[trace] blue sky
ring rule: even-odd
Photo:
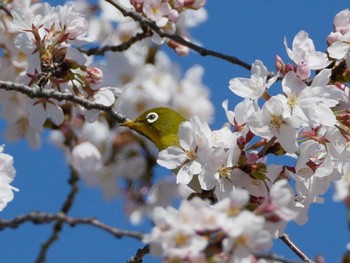
[[[256,1],[209,0],[207,6],[209,17],[208,21],[192,31],[192,36],[207,48],[238,57],[250,64],[256,59],[262,60],[269,70],[273,70],[275,54],[279,54],[285,61],[289,61],[283,43],[285,35],[290,45],[298,30],[306,30],[313,40],[317,50],[326,50],[326,35],[333,30],[333,19],[336,13],[348,7],[346,1],[311,0],[307,1]],[[14,156],[17,175],[12,185],[20,189],[15,198],[1,213],[1,218],[10,218],[33,211],[54,212],[58,211],[69,190],[67,182],[69,174],[63,153],[48,142],[47,133],[43,134],[43,146],[38,150],[31,150],[25,141],[9,144],[3,139],[2,135],[5,124],[0,122],[1,142],[6,144],[5,152]],[[331,191],[325,195],[326,200],[324,205],[313,205],[309,212],[309,221],[305,226],[290,225],[286,231],[307,255],[313,257],[318,253],[324,256],[328,262],[339,262],[349,238],[345,209],[341,203],[333,203]],[[78,226],[74,228],[65,226],[58,241],[49,250],[47,263],[74,262],[125,262],[143,245],[130,239],[118,240],[109,234],[88,226]],[[225,99],[229,99],[231,108],[239,101],[228,88],[228,81],[234,77],[248,77],[251,72],[215,58],[202,57],[193,52],[187,57],[178,57],[168,50],[171,57],[184,69],[196,64],[201,64],[205,69],[204,83],[211,89],[211,98],[216,108],[216,113],[212,128],[219,128],[225,121],[225,117],[220,103]],[[35,225],[28,223],[15,230],[9,229],[0,232],[0,241],[1,263],[34,262],[40,248],[41,243],[47,239],[51,233],[51,225]],[[150,225],[146,224],[136,228],[128,223],[127,217],[120,213],[122,205],[122,200],[105,201],[100,190],[96,188],[90,188],[80,182],[80,190],[70,216],[88,217],[93,216],[115,227],[133,230],[147,231]],[[282,242],[277,239],[274,253],[284,255],[290,259],[297,259]],[[153,258],[146,256],[145,262],[155,262]]]

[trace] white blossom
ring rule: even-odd
[[[309,78],[311,74],[311,70],[323,69],[328,66],[332,62],[328,59],[326,54],[316,50],[313,41],[309,37],[308,33],[304,31],[299,31],[295,37],[292,44],[292,49],[288,48],[286,37],[284,43],[288,55],[294,62],[297,66],[296,72],[298,76],[303,80]]]
[[[273,78],[268,79],[268,70],[260,60],[256,60],[252,65],[251,74],[251,78],[234,78],[230,80],[229,84],[229,88],[236,94],[244,98],[248,98],[254,100],[260,98],[267,89],[277,80],[277,76],[271,77]]]
[[[10,185],[14,178],[16,173],[16,171],[13,165],[13,158],[11,155],[3,153],[4,148],[3,144],[1,147],[0,145],[0,211],[1,211],[6,207],[7,203],[13,200],[14,196],[13,190],[14,191],[18,191],[18,189]]]

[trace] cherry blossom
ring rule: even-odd
[[[279,95],[272,97],[263,105],[262,109],[250,115],[246,123],[253,133],[267,139],[271,139],[275,136],[278,140],[283,148],[288,152],[292,153],[298,150],[298,146],[296,142],[297,135],[297,131],[295,128],[296,124],[286,113],[287,109],[286,108],[285,97],[282,95]]]
[[[193,117],[190,121],[186,121],[181,124],[179,128],[179,136],[181,149],[172,145],[159,153],[157,163],[169,169],[174,169],[181,167],[177,173],[177,183],[188,184],[192,180],[194,175],[198,175],[203,169],[202,159],[207,155],[210,150],[211,132],[208,125],[197,117]]]
[[[8,202],[12,201],[14,197],[14,195],[13,191],[18,191],[18,189],[10,185],[14,178],[16,173],[16,171],[13,165],[13,158],[10,154],[3,153],[4,149],[4,145],[0,146],[0,200],[0,211],[1,211],[6,207]]]
[[[331,126],[335,124],[336,120],[335,116],[331,108],[337,105],[342,97],[342,92],[332,85],[328,85],[330,79],[331,71],[332,70],[324,69],[315,77],[310,87],[308,86],[301,80],[297,76],[294,72],[288,72],[282,82],[283,91],[287,96],[291,117],[299,122],[301,126],[309,126],[321,124]]]
[[[310,39],[308,33],[304,31],[299,31],[295,37],[292,44],[292,49],[288,48],[287,41],[285,37],[284,43],[288,55],[293,62],[297,65],[296,72],[299,77],[303,80],[308,79],[311,75],[311,70],[315,70],[325,68],[332,62],[328,59],[326,54],[316,50],[314,45],[312,39]]]
[[[271,77],[273,78],[268,79],[268,72],[262,61],[256,60],[252,65],[251,74],[251,78],[234,78],[230,80],[229,84],[229,88],[236,94],[244,98],[249,98],[254,100],[260,98],[263,94],[276,80],[277,76]]]

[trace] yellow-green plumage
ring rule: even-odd
[[[169,108],[163,107],[149,109],[134,120],[130,120],[125,122],[120,125],[125,126],[133,130],[150,139],[157,147],[160,151],[165,149],[170,146],[180,146],[179,141],[178,132],[180,124],[187,120],[177,112]],[[198,180],[198,176],[195,176],[188,185],[192,189],[196,191],[190,195],[189,199],[193,198],[194,196],[198,196],[204,199],[208,199],[214,204],[217,200],[214,194],[214,189],[208,191],[202,190]],[[179,168],[172,171],[176,174]]]
[[[169,108],[163,107],[149,109],[134,120],[125,122],[120,125],[126,126],[148,138],[154,143],[160,151],[170,146],[179,146],[178,132],[180,124],[187,119],[185,118],[177,112]]]

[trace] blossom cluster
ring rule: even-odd
[[[273,239],[284,233],[287,223],[292,220],[303,225],[308,219],[308,209],[312,203],[323,203],[323,193],[336,181],[336,199],[343,200],[350,206],[350,106],[350,90],[346,83],[350,81],[350,10],[344,10],[337,14],[334,21],[334,32],[329,34],[327,52],[318,51],[306,31],[297,32],[290,49],[286,38],[284,44],[291,63],[285,63],[280,56],[276,55],[276,72],[270,72],[261,60],[257,60],[252,64],[250,77],[234,77],[228,82],[229,90],[243,99],[231,110],[227,99],[221,104],[228,121],[220,129],[212,130],[209,125],[214,109],[210,101],[208,88],[203,84],[203,67],[196,65],[190,68],[182,75],[180,70],[158,46],[165,42],[180,55],[188,54],[188,49],[152,33],[130,18],[124,16],[105,1],[98,2],[99,12],[93,12],[87,2],[54,7],[47,4],[16,0],[7,5],[14,19],[4,16],[0,24],[2,56],[0,60],[0,79],[74,95],[111,108],[132,118],[151,108],[165,106],[172,108],[188,118],[178,128],[179,145],[166,148],[157,155],[153,144],[124,127],[120,127],[105,114],[97,110],[88,110],[67,101],[60,102],[52,98],[33,99],[16,92],[0,91],[1,116],[9,123],[5,133],[7,140],[16,140],[24,136],[33,147],[39,147],[42,128],[52,129],[50,139],[65,151],[69,164],[88,185],[100,186],[108,199],[122,193],[127,199],[126,209],[134,223],[139,223],[145,211],[154,222],[154,227],[143,241],[149,244],[153,255],[161,255],[165,262],[251,262],[258,259],[258,254],[270,247]],[[188,29],[206,20],[205,0],[123,0],[117,2],[153,21],[160,29],[189,38]],[[2,153],[1,146],[0,159],[2,171],[0,175],[1,189],[0,210],[13,198],[14,188],[10,185],[15,175],[11,156]],[[103,59],[97,59],[81,50],[95,42],[102,46],[121,45],[142,35],[146,36],[119,53],[107,53]],[[177,186],[165,181],[155,182],[153,171],[156,163],[174,172]],[[170,207],[172,197],[178,195],[184,199],[177,209]],[[198,199],[204,193],[210,193],[212,203]]]
[[[158,27],[164,29],[170,33],[175,33],[177,28],[177,22],[182,20],[181,16],[190,16],[194,14],[191,10],[197,10],[201,8],[205,5],[206,0],[177,0],[173,1],[163,0],[130,0],[130,3],[134,6],[135,10],[141,13],[146,17],[155,22]],[[185,33],[180,31],[179,33]]]
[[[284,204],[288,204],[288,209],[281,209],[283,216],[270,215],[265,218],[269,224],[261,228],[272,230],[273,236],[283,234],[286,224],[280,224],[280,216],[286,221],[293,220],[300,224],[305,224],[308,219],[307,213],[311,203],[323,203],[322,195],[329,189],[331,183],[335,181],[338,190],[336,197],[349,205],[349,181],[348,177],[350,161],[348,140],[350,133],[349,88],[343,83],[350,70],[343,65],[348,62],[349,45],[344,38],[347,34],[345,28],[349,27],[350,13],[347,9],[337,15],[335,20],[336,40],[332,32],[332,42],[328,48],[327,54],[316,50],[312,40],[306,31],[301,31],[295,36],[291,50],[285,41],[286,51],[292,62],[287,64],[277,55],[276,60],[277,73],[269,73],[262,61],[256,60],[252,65],[250,78],[234,78],[229,81],[229,89],[244,100],[235,106],[233,111],[229,110],[227,99],[223,104],[228,121],[221,129],[212,131],[207,123],[195,116],[180,125],[178,134],[180,146],[171,146],[159,153],[157,163],[175,172],[177,183],[187,185],[195,191],[212,191],[218,203],[210,207],[215,211],[217,205],[221,204],[235,192],[245,189],[249,194],[249,203],[242,212],[259,211],[266,209],[266,203],[273,202],[275,196],[284,197]],[[211,258],[207,253],[211,252],[212,236],[205,236],[207,232],[205,226],[197,232],[190,234],[185,238],[187,250],[175,241],[176,237],[170,232],[185,233],[174,229],[182,224],[168,226],[166,221],[157,219],[158,224],[151,234],[150,242],[154,247],[154,251],[161,251],[165,257],[175,260],[182,256],[181,260],[188,262],[198,262],[197,257]],[[285,179],[293,183],[289,184],[287,196],[273,190],[280,184],[287,184]],[[274,165],[282,156],[294,160],[295,165]],[[182,203],[177,213],[181,217],[184,208]],[[228,254],[227,262],[242,262],[230,259]],[[186,252],[176,254],[179,248]],[[342,31],[337,27],[337,23],[343,26]],[[237,256],[243,253],[230,251]],[[225,248],[225,241],[223,241],[223,251],[227,252]],[[194,212],[202,215],[208,212]],[[198,241],[198,233],[203,238]],[[270,209],[277,206],[271,204]],[[236,219],[229,218],[233,223]],[[226,232],[223,237],[230,235]]]
[[[287,180],[283,179],[271,187],[271,200],[264,202],[256,211],[249,211],[244,208],[249,204],[249,191],[238,189],[219,202],[211,206],[205,201],[195,198],[190,201],[184,200],[176,211],[173,207],[157,207],[153,210],[152,217],[155,226],[149,234],[145,236],[144,242],[151,243],[151,254],[156,255],[162,255],[165,262],[204,262],[208,261],[219,262],[254,262],[254,253],[258,253],[271,247],[275,230],[272,226],[279,222],[283,224],[297,215],[289,206],[292,202],[293,195],[288,186]]]
[[[94,14],[88,2],[81,1],[79,5],[72,3],[54,7],[46,3],[33,3],[29,1],[15,0],[7,6],[14,18],[4,15],[0,28],[2,36],[0,40],[4,56],[0,58],[0,78],[32,86],[37,85],[43,90],[53,90],[81,97],[101,105],[110,106],[131,118],[136,116],[148,108],[162,105],[174,108],[186,116],[198,115],[209,122],[213,113],[213,106],[208,99],[209,92],[202,82],[203,68],[198,65],[191,67],[183,76],[177,66],[173,63],[165,53],[157,50],[152,39],[148,38],[142,39],[123,52],[117,53],[109,53],[101,60],[80,51],[93,43],[98,43],[102,46],[122,44],[141,31],[140,24],[124,16],[105,1],[98,2],[99,9]],[[31,146],[39,148],[41,131],[44,127],[52,129],[51,140],[65,151],[70,164],[80,175],[88,185],[100,186],[108,199],[122,193],[128,197],[132,207],[137,207],[133,203],[150,190],[150,182],[144,179],[153,166],[152,145],[143,138],[135,137],[129,130],[118,127],[115,122],[96,110],[89,110],[67,101],[60,102],[52,98],[32,99],[21,93],[1,90],[1,115],[7,122],[5,133],[6,139],[12,141],[25,137]],[[179,28],[186,29],[206,20],[205,12],[202,7],[199,15],[185,21],[185,13],[179,19]],[[130,1],[120,1],[127,9],[132,6]],[[190,4],[185,2],[182,10],[190,8]],[[119,184],[122,178],[125,182],[122,188]],[[196,107],[188,101],[194,102],[201,107]],[[139,179],[141,184],[130,183]],[[197,12],[192,5],[193,14]]]

